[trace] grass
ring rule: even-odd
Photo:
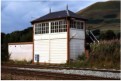
[[[32,62],[32,60],[29,61],[25,60],[20,61],[18,60],[10,60],[7,62],[1,64],[13,64],[22,65],[31,64]]]

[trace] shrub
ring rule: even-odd
[[[101,33],[99,38],[102,40],[111,40],[116,38],[116,37],[115,33],[111,30],[107,30],[106,32],[102,33]]]
[[[94,66],[98,67],[99,68],[114,68],[119,69],[120,67],[120,44],[119,40],[111,40],[107,41],[100,41],[100,43],[98,44],[96,43],[91,45],[91,50],[92,50],[90,54],[90,63]]]
[[[100,35],[100,29],[96,29],[92,31],[95,36]]]
[[[7,48],[8,48],[7,44],[2,44],[1,47],[1,62],[5,62],[9,61],[10,57],[10,53],[9,55],[8,50]]]
[[[120,32],[118,32],[116,36],[117,36],[117,39],[120,39],[121,35],[120,37]]]
[[[82,53],[82,55],[79,55],[77,59],[80,60],[84,61],[86,58],[85,53]]]
[[[115,34],[112,30],[109,30],[105,33],[106,35],[107,40],[115,39],[116,35]]]
[[[25,60],[18,61],[20,60],[10,60],[4,64],[13,64],[22,65],[31,64],[32,62],[32,60],[28,61],[24,59]]]

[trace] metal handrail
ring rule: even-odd
[[[97,39],[94,34],[92,33],[92,31],[89,30],[86,31],[91,40],[95,43],[97,41],[99,43],[99,41]],[[89,32],[94,37],[92,38],[89,34]],[[94,38],[94,39],[93,38]],[[96,40],[96,41],[95,41]]]
[[[89,31],[95,39],[98,43],[99,42],[92,32],[93,31]]]

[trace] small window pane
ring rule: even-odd
[[[81,29],[83,29],[83,21],[81,24]]]

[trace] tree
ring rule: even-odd
[[[115,33],[111,30],[107,30],[105,34],[107,40],[115,39],[116,37]]]
[[[120,39],[120,32],[118,32],[117,35],[117,39]]]
[[[6,34],[2,32],[1,35],[1,44],[5,43],[4,42],[4,41]]]
[[[106,32],[102,33],[101,33],[99,38],[103,40],[109,40],[117,38],[116,37],[115,33],[111,30],[107,30]]]
[[[96,36],[100,35],[100,31],[101,30],[97,29],[92,31],[95,36]]]
[[[8,54],[8,49],[6,48],[8,48],[7,44],[2,44],[1,47],[1,61],[4,62],[9,60],[10,56],[9,52]]]
[[[105,33],[101,32],[101,33],[99,37],[100,40],[104,40],[105,38]]]

